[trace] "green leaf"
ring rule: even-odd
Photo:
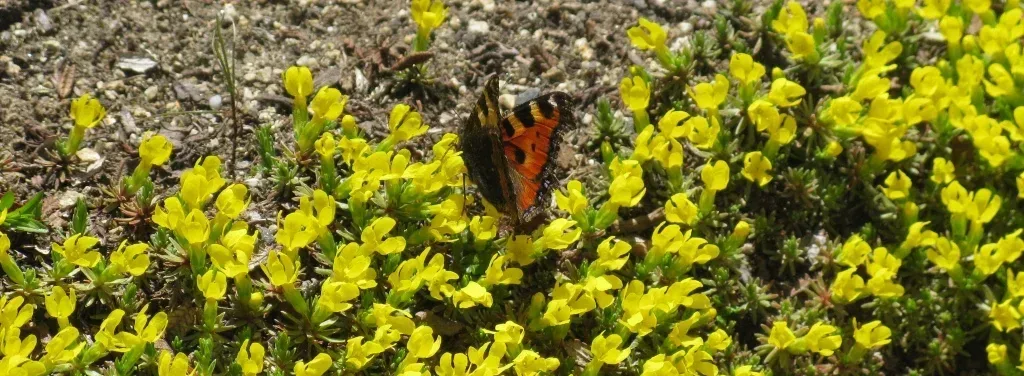
[[[88,223],[88,209],[84,199],[77,199],[75,210],[73,214],[72,225],[72,229],[75,234],[84,234],[86,230]]]

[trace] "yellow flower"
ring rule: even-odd
[[[100,343],[104,348],[110,351],[118,351],[118,349],[121,345],[121,342],[115,333],[125,313],[122,309],[115,309],[109,313],[107,317],[102,321],[99,330],[95,335],[96,342]]]
[[[471,232],[477,240],[486,241],[494,239],[498,232],[497,219],[490,216],[474,216],[470,222],[469,228]]]
[[[720,131],[720,125],[717,117],[711,117],[711,121],[702,116],[695,116],[685,122],[684,127],[692,130],[688,137],[695,146],[701,149],[708,149],[714,146],[717,141],[718,135]]]
[[[17,296],[10,298],[5,296],[0,298],[0,328],[20,328],[31,319],[36,305],[28,304],[24,304],[25,298],[21,296]]]
[[[955,179],[955,167],[951,161],[948,161],[944,158],[938,157],[933,160],[931,180],[937,184],[944,184],[949,183]]]
[[[830,100],[827,113],[838,126],[843,127],[849,127],[854,125],[858,120],[863,109],[862,105],[857,101],[847,96],[843,96]]]
[[[771,161],[764,157],[760,151],[746,153],[744,160],[744,166],[740,173],[749,181],[754,182],[762,187],[772,180],[772,176],[768,173],[772,168]]]
[[[885,66],[890,62],[900,55],[902,51],[902,43],[895,41],[885,44],[887,34],[880,30],[874,33],[862,46],[862,50],[864,54],[864,64],[862,69],[869,71],[875,71],[878,73],[894,68],[896,66]],[[882,0],[883,6],[884,9],[884,0]]]
[[[951,4],[952,0],[924,0],[924,6],[917,11],[921,17],[930,20],[939,19],[945,15]]]
[[[653,50],[661,48],[667,48],[665,45],[667,37],[666,33],[660,25],[642,17],[638,21],[639,25],[632,27],[627,30],[627,35],[634,46],[641,50]]]
[[[440,335],[435,339],[433,336],[433,330],[428,326],[419,326],[414,329],[407,342],[408,356],[420,359],[432,357],[440,348],[442,342]]]
[[[716,74],[714,81],[711,83],[701,83],[689,89],[688,93],[698,107],[706,111],[718,108],[725,100],[729,87],[729,81],[723,74]]]
[[[987,358],[990,363],[996,365],[1000,364],[1007,361],[1007,346],[1004,344],[991,343],[986,346]]]
[[[959,16],[947,16],[942,17],[939,23],[939,29],[945,40],[949,43],[955,43],[958,45],[963,35],[964,26],[963,21]]]
[[[990,96],[996,98],[1016,92],[1015,84],[1013,77],[1007,69],[999,64],[991,64],[988,68],[988,74],[992,81],[984,80],[985,90]]]
[[[100,102],[89,94],[84,94],[78,98],[73,100],[72,99],[70,114],[74,121],[77,128],[93,128],[105,117],[106,111]]]
[[[296,376],[320,376],[322,375],[331,368],[333,361],[329,354],[324,353],[320,353],[307,363],[301,360],[294,365],[293,370]]]
[[[313,93],[313,83],[312,74],[308,68],[304,66],[291,66],[282,75],[283,84],[288,94],[295,98],[296,103],[301,103],[304,109],[305,98]]]
[[[138,277],[144,274],[150,265],[150,260],[147,253],[148,245],[144,243],[137,243],[126,247],[127,241],[122,241],[117,250],[111,253],[110,260],[113,267],[120,272],[127,272],[132,275]]]
[[[966,215],[969,220],[981,223],[987,223],[991,221],[1000,209],[1002,201],[1001,197],[986,188],[983,188],[970,194],[970,200],[966,206]]]
[[[735,376],[764,376],[763,372],[753,371],[752,366],[748,365],[743,365],[745,366],[740,366],[735,368],[732,375]]]
[[[617,240],[613,237],[609,237],[600,243],[596,251],[598,257],[590,267],[603,271],[618,270],[622,268],[628,260],[628,254],[631,249],[630,245],[626,242]]]
[[[818,56],[817,47],[812,36],[808,33],[799,31],[791,34],[789,36],[786,40],[786,44],[791,53],[794,60],[817,60]]]
[[[802,6],[797,1],[789,1],[783,9],[781,9],[776,19],[772,21],[772,27],[775,31],[784,35],[789,36],[797,32],[805,32],[809,26],[808,20],[805,12]]]
[[[945,91],[945,81],[940,70],[933,66],[916,67],[912,72],[910,82],[911,86],[915,89],[915,94],[928,98],[943,94]]]
[[[99,239],[94,237],[84,236],[80,234],[76,234],[69,237],[60,245],[53,243],[51,245],[53,251],[63,256],[69,262],[78,266],[91,268],[99,262],[101,257],[100,253],[92,250],[92,248],[99,243]]]
[[[587,198],[583,192],[583,187],[581,182],[577,180],[572,180],[568,182],[565,193],[559,190],[554,193],[556,203],[559,209],[567,212],[573,216],[581,215],[589,206]]]
[[[838,263],[851,267],[856,267],[864,263],[867,259],[868,255],[872,250],[870,246],[858,235],[854,234],[845,242],[837,258]]]
[[[61,328],[68,327],[68,317],[74,312],[77,300],[76,295],[76,289],[69,288],[70,294],[68,294],[59,286],[54,286],[50,294],[45,297],[45,307],[48,314],[57,319],[60,324]]]
[[[40,361],[44,364],[55,365],[65,364],[70,362],[77,357],[81,350],[85,347],[85,343],[78,341],[80,333],[76,327],[68,326],[59,331],[45,346],[45,354]]]
[[[724,161],[720,160],[713,163],[709,160],[702,170],[701,173],[701,178],[705,186],[705,190],[716,191],[720,191],[725,189],[729,183],[730,175],[729,165]]]
[[[312,217],[306,211],[298,210],[285,216],[283,223],[279,222],[279,227],[275,237],[275,241],[282,246],[290,256],[296,255],[298,250],[311,244],[318,237],[318,228],[316,218]]]
[[[731,76],[739,81],[743,85],[750,85],[759,82],[765,74],[765,67],[761,64],[753,60],[751,56],[745,53],[734,53],[730,59],[730,63],[729,68]]]
[[[780,107],[790,107],[799,104],[806,93],[806,90],[799,84],[795,82],[787,80],[786,78],[780,78],[773,81],[768,96],[768,100]]]
[[[859,327],[856,326],[856,321],[854,324],[855,329],[854,334],[855,343],[867,349],[877,349],[891,342],[890,338],[891,334],[891,330],[879,321],[876,320]]]
[[[522,350],[512,362],[516,375],[529,376],[553,373],[560,365],[560,361],[556,357],[544,358],[539,354],[531,350]]]
[[[616,334],[612,334],[606,337],[602,333],[593,339],[591,346],[592,361],[598,362],[601,364],[618,364],[627,358],[632,350],[629,349],[619,349],[623,341],[621,337]]]
[[[317,301],[317,306],[331,313],[337,313],[345,311],[352,307],[352,304],[348,302],[359,297],[360,290],[356,284],[348,282],[340,282],[329,279],[321,285],[321,294]]]
[[[762,99],[758,99],[753,102],[747,109],[748,116],[757,127],[757,131],[764,131],[773,128],[777,128],[781,121],[781,117],[776,107],[770,102]]]
[[[420,33],[428,33],[443,24],[448,14],[448,10],[441,0],[412,0],[411,9],[411,15],[413,20],[417,25]]]
[[[423,123],[420,113],[411,110],[410,106],[403,104],[399,104],[394,107],[391,112],[388,121],[389,129],[393,138],[393,142],[400,142],[408,140],[426,133],[429,127]]]
[[[990,10],[991,4],[991,0],[965,0],[964,2],[967,7],[972,12],[976,14],[981,14],[985,13]]]
[[[650,92],[647,84],[640,76],[634,76],[631,78],[623,78],[620,84],[620,95],[623,101],[630,110],[635,112],[647,110],[650,98]]]
[[[884,96],[890,88],[891,82],[889,78],[881,77],[878,75],[879,71],[875,69],[871,74],[867,74],[858,81],[853,93],[850,94],[851,98],[857,101],[872,100]],[[889,104],[889,102],[883,102],[879,101],[876,103],[884,103]],[[871,106],[874,107],[874,102]]]
[[[330,87],[324,86],[318,91],[316,95],[310,103],[310,107],[313,113],[314,119],[319,119],[325,121],[336,121],[343,112],[349,96],[342,95],[340,91]]]
[[[348,339],[346,346],[346,363],[354,370],[360,370],[378,354],[386,350],[385,347],[375,341],[363,342],[364,337],[359,336]]]
[[[1020,320],[1021,316],[1017,309],[1013,305],[1011,300],[1007,299],[1001,303],[996,304],[992,306],[988,315],[993,326],[998,330],[1003,332],[1007,332],[1017,328],[1021,327]]]
[[[324,132],[321,136],[314,144],[316,152],[320,154],[321,158],[328,160],[332,159],[334,154],[337,149],[337,143],[334,138],[332,133],[328,132]]]
[[[823,324],[819,322],[814,324],[806,335],[801,339],[806,342],[807,349],[825,356],[831,356],[841,345],[842,341],[842,337],[838,335],[829,335],[838,329],[831,325]]]
[[[843,149],[842,145],[836,141],[832,141],[826,146],[825,150],[826,154],[833,158],[838,157],[842,153]]]
[[[1018,191],[1018,198],[1024,198],[1024,172],[1022,172],[1016,179],[1016,184]]]
[[[223,299],[227,288],[226,275],[217,271],[214,269],[210,269],[197,280],[198,288],[203,292],[204,296],[207,300],[219,300]]]
[[[519,284],[523,276],[523,271],[518,268],[505,268],[506,256],[495,254],[492,257],[483,277],[479,282],[483,285],[488,287],[495,285],[508,285]]]
[[[143,164],[155,166],[162,165],[168,161],[172,152],[173,146],[164,136],[158,134],[147,138],[143,141],[139,147],[139,152],[140,158]]]
[[[857,0],[857,8],[866,19],[873,19],[885,13],[886,7],[886,0]]]
[[[866,286],[871,293],[877,297],[884,298],[889,298],[902,296],[904,293],[904,287],[898,283],[893,282],[892,280],[895,276],[896,271],[888,269],[881,269],[876,271],[874,275],[867,281]]]
[[[921,246],[934,246],[935,242],[938,238],[938,236],[934,231],[926,230],[925,232],[924,227],[930,223],[928,222],[915,222],[909,227],[907,235],[903,243],[901,243],[900,248],[909,250],[909,249]]]
[[[208,240],[210,233],[209,221],[200,209],[193,209],[182,221],[177,232],[188,241],[188,243],[195,245],[202,244]]]
[[[521,344],[525,336],[525,328],[513,321],[506,321],[505,323],[497,324],[494,331],[482,330],[485,332],[493,335],[494,342],[501,343],[508,345],[517,345]]]
[[[784,321],[775,321],[769,334],[768,343],[775,348],[782,350],[786,349],[796,341],[796,337],[792,330],[788,327],[788,323]]]
[[[247,225],[237,221],[233,228],[230,229],[222,236],[219,244],[211,244],[207,249],[211,260],[215,267],[216,267],[230,278],[235,278],[247,274],[250,261],[258,234],[249,235]]]
[[[889,174],[885,181],[886,187],[883,188],[883,191],[888,198],[892,200],[899,200],[908,198],[911,186],[911,182],[908,176],[900,170],[898,170]]]
[[[298,277],[300,266],[299,260],[293,260],[287,254],[276,251],[271,251],[266,262],[261,265],[264,272],[270,279],[271,284],[277,287],[288,286],[292,286]]]
[[[610,197],[607,203],[615,208],[622,207],[632,207],[637,205],[646,192],[642,177],[642,169],[637,160],[629,160],[621,161],[616,157],[609,167],[612,177],[612,181],[607,189]]]
[[[163,350],[160,354],[158,366],[158,376],[191,376],[195,374],[195,370],[190,370],[188,356],[183,353],[176,353],[173,357],[169,351]]]
[[[123,345],[129,345],[134,346],[139,344],[148,343],[154,343],[159,339],[161,339],[168,324],[168,317],[166,313],[162,312],[158,312],[150,319],[146,312],[149,307],[147,303],[136,316],[133,328],[136,333],[133,335],[123,333],[118,336]]]
[[[691,201],[689,199],[686,193],[676,193],[665,203],[665,210],[666,220],[673,223],[682,223],[690,225],[696,222],[698,214],[698,207]]]
[[[254,376],[262,372],[264,367],[264,362],[265,348],[258,342],[249,343],[251,342],[247,339],[242,344],[237,354],[235,361],[241,367],[243,375],[248,376]]]
[[[405,250],[406,240],[403,236],[387,237],[389,232],[394,228],[397,222],[393,219],[388,217],[382,217],[374,220],[370,225],[363,229],[361,236],[362,243],[361,250],[365,253],[376,252],[382,255],[387,255]]]
[[[998,251],[998,245],[990,243],[977,248],[974,253],[974,260],[975,268],[985,276],[995,273],[1002,265],[1006,261]]]
[[[453,303],[458,307],[463,309],[473,307],[477,305],[481,305],[485,307],[490,307],[493,303],[493,296],[487,291],[485,287],[475,281],[471,281],[464,287],[453,293],[452,298]]]
[[[830,290],[835,301],[839,303],[850,303],[862,297],[864,291],[865,283],[862,277],[856,274],[857,268],[849,268],[837,274],[836,278],[831,285]]]

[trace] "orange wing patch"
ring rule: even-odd
[[[517,180],[517,205],[521,211],[525,211],[536,203],[538,193],[543,187],[544,174],[551,162],[551,157],[556,153],[557,145],[552,141],[557,141],[557,135],[563,123],[559,107],[565,101],[564,94],[557,93],[543,96],[517,107],[501,122],[502,138],[504,142],[504,152]]]

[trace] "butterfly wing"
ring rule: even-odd
[[[520,215],[516,207],[515,186],[509,164],[504,153],[499,124],[502,118],[497,100],[498,94],[498,84],[496,76],[488,80],[482,93],[469,117],[464,125],[460,136],[468,174],[470,178],[477,186],[482,196],[499,210],[516,218]]]
[[[508,162],[510,175],[515,191],[516,207],[520,215],[520,220],[527,220],[543,207],[540,203],[547,199],[546,194],[554,183],[552,173],[554,166],[553,159],[557,155],[565,131],[575,127],[576,123],[573,114],[571,98],[567,93],[553,92],[539,97],[515,107],[500,123],[502,146],[505,158]]]

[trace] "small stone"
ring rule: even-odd
[[[690,35],[692,32],[694,27],[692,23],[690,22],[681,22],[679,25],[679,29],[682,35]]]
[[[146,89],[145,88],[144,94],[147,101],[151,101],[155,100],[158,94],[159,90],[158,86],[151,86]]]
[[[21,69],[21,67],[16,64],[12,61],[11,61],[9,62],[8,62],[4,71],[7,76],[12,77],[16,76],[20,73]]]
[[[499,96],[498,101],[500,106],[506,109],[510,109],[514,107],[516,100],[516,96],[512,94],[504,94]]]
[[[53,25],[45,10],[40,8],[35,10],[34,14],[35,20],[37,25],[43,33],[46,33],[53,29]]]
[[[76,156],[83,162],[89,163],[97,161],[101,158],[98,152],[90,148],[82,148],[76,152]]]
[[[494,0],[479,0],[478,2],[481,6],[483,11],[486,12],[491,13],[489,12],[494,12],[496,5]]]
[[[221,108],[223,99],[222,100],[222,96],[218,94],[211,97],[210,97],[209,101],[209,105],[212,110],[218,110]]]
[[[58,201],[58,207],[63,210],[64,209],[68,209],[75,206],[78,200],[85,198],[85,195],[80,192],[74,191],[66,191],[60,197]]]
[[[708,0],[701,3],[701,7],[705,9],[705,11],[709,14],[715,14],[717,11],[718,6],[716,2],[713,0]]]
[[[318,61],[314,58],[308,55],[304,55],[297,60],[296,64],[300,66],[305,66],[309,68],[317,68],[319,65]]]
[[[123,58],[118,61],[117,66],[120,69],[136,73],[145,73],[153,69],[157,66],[157,62],[147,57],[129,57],[127,58]]]
[[[474,20],[470,20],[468,24],[468,28],[467,28],[469,32],[474,33],[484,34],[489,32],[489,24],[484,21]]]

